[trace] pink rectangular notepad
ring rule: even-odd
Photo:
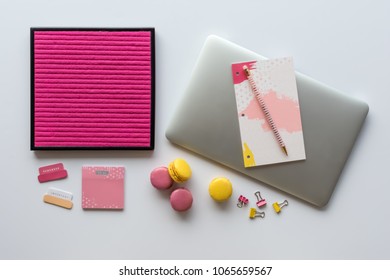
[[[31,150],[58,149],[154,149],[154,143],[154,28],[136,29],[59,29],[31,28],[31,89],[32,93],[31,128]]]
[[[82,166],[82,209],[124,209],[124,175],[125,171],[124,167],[87,166]]]
[[[232,64],[232,74],[237,110],[237,117],[239,122],[241,141],[242,154],[245,167],[251,167],[302,160],[306,159],[302,125],[297,87],[292,57],[281,58],[235,63]],[[286,146],[288,155],[283,152],[267,117],[271,116],[272,122]],[[251,73],[256,88],[260,97],[257,97],[243,69],[245,65]],[[264,110],[261,104],[261,100],[267,109],[268,115]]]

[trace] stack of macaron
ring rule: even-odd
[[[188,163],[183,158],[177,158],[168,165],[168,167],[163,166],[153,169],[150,175],[150,181],[153,187],[159,190],[167,190],[177,183],[178,185],[170,194],[170,203],[173,209],[179,212],[183,212],[188,210],[192,207],[193,199],[191,191],[185,187],[179,185],[180,184],[190,179],[192,172]],[[210,182],[208,191],[211,198],[218,203],[222,203],[229,200],[233,192],[233,187],[231,181],[224,177],[216,177]],[[265,200],[261,196],[260,192],[258,191],[254,193],[257,199],[256,207],[261,208],[267,204]],[[249,217],[252,219],[256,217],[264,218],[266,213],[257,211],[253,206],[250,210]],[[282,207],[289,205],[286,199],[283,203],[274,203],[273,207],[276,213],[280,212]],[[246,200],[245,205],[248,201],[247,197],[240,195],[238,207],[240,207],[241,198]]]
[[[163,166],[155,168],[150,175],[150,181],[153,187],[159,190],[165,190],[169,189],[176,183],[181,183],[185,182],[190,179],[192,173],[191,169],[189,165],[185,160],[181,158],[177,158],[168,165],[168,167]],[[193,202],[193,198],[192,194],[190,190],[184,187],[178,187],[171,193],[170,198],[170,202],[173,209],[177,211],[182,212],[189,210],[191,207]]]

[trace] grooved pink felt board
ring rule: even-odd
[[[154,28],[126,29],[75,29],[31,28],[31,107],[31,150],[73,149],[154,149],[154,102],[155,98],[154,59]]]

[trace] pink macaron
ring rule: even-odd
[[[167,167],[158,167],[153,170],[150,175],[150,181],[153,186],[157,189],[162,190],[169,189],[173,184],[173,180],[170,175]]]
[[[173,209],[179,212],[183,212],[188,210],[191,208],[193,201],[193,197],[191,193],[188,189],[184,188],[178,188],[171,193],[170,198],[170,202]]]

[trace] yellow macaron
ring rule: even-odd
[[[184,159],[178,158],[177,158],[169,164],[168,169],[170,175],[172,179],[176,182],[180,183],[186,181],[190,178],[192,173],[191,169],[189,165]]]
[[[232,184],[227,178],[222,177],[218,177],[218,178],[213,179],[209,185],[209,193],[212,198],[216,201],[221,202],[228,200],[231,196],[233,191]]]

